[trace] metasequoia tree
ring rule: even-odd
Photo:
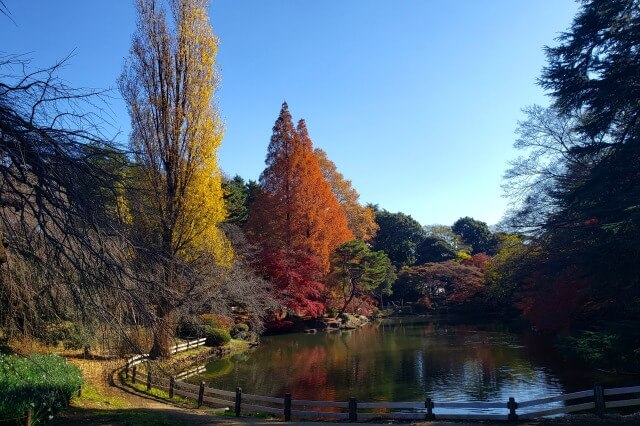
[[[328,157],[324,150],[317,148],[314,151],[317,158],[324,177],[330,184],[333,193],[345,212],[347,219],[348,226],[355,238],[364,241],[368,241],[374,238],[376,233],[379,228],[375,220],[375,212],[370,206],[364,206],[359,203],[359,194],[352,185],[351,181],[347,179],[338,171],[336,165]]]
[[[266,161],[267,166],[260,178],[262,190],[253,205],[248,225],[249,234],[267,250],[283,250],[287,252],[301,250],[317,258],[323,273],[329,270],[329,258],[332,251],[341,244],[354,238],[348,227],[346,215],[322,174],[318,160],[314,154],[311,140],[308,134],[304,120],[301,120],[295,128],[287,104],[283,103],[280,114],[274,126]]]
[[[156,0],[137,0],[138,19],[130,53],[119,82],[121,92],[127,103],[132,124],[131,145],[140,169],[141,187],[148,192],[137,199],[136,213],[143,217],[148,228],[143,256],[146,261],[156,261],[159,283],[152,295],[155,308],[154,342],[151,356],[168,356],[178,310],[188,296],[189,285],[194,279],[194,265],[209,260],[228,266],[233,255],[230,246],[218,225],[226,218],[222,199],[221,176],[217,163],[216,153],[223,136],[221,121],[212,100],[219,81],[215,72],[217,41],[207,17],[207,0],[173,0],[169,2],[172,23],[167,22],[166,13]]]

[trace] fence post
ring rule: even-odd
[[[292,400],[290,392],[285,394],[284,403],[284,417],[287,422],[291,420],[291,410]]]
[[[431,420],[435,419],[435,415],[433,413],[434,404],[431,398],[426,398],[425,402],[426,414],[426,420]]]
[[[236,387],[235,404],[235,414],[238,418],[241,414],[241,406],[242,394],[242,390],[240,387]]]
[[[604,389],[602,383],[594,383],[594,391],[595,407],[596,415],[601,418],[604,418],[606,408],[604,396]]]
[[[203,405],[203,401],[205,388],[205,382],[203,381],[201,381],[199,390],[198,399],[198,408],[199,408]]]
[[[132,368],[132,384],[134,384],[136,383],[137,365],[134,365]]]
[[[151,369],[149,369],[149,370],[147,373],[147,378],[146,385],[147,391],[149,391],[151,390],[152,376]]]
[[[129,374],[129,361],[128,359],[125,365],[125,381],[128,378]]]
[[[508,420],[511,421],[517,421],[518,419],[518,415],[517,417],[516,410],[518,405],[514,398],[515,397],[510,397],[508,403],[507,402],[507,407],[509,410]]]
[[[27,426],[31,426],[31,421],[32,423],[31,416],[32,418],[32,413],[31,409],[27,409],[29,410],[25,410],[24,417],[25,418],[24,425]]]
[[[172,399],[174,395],[175,378],[174,376],[170,376],[169,383],[169,398]]]
[[[355,397],[351,397],[349,400],[349,422],[357,422],[357,401]]]

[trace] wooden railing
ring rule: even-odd
[[[181,344],[176,343],[173,347],[172,345],[171,353],[174,354],[198,347],[204,345],[206,341],[206,338],[194,339],[196,340],[187,341]],[[150,354],[139,354],[126,359],[125,370],[127,375],[129,374],[129,370],[134,367],[148,360]]]
[[[597,415],[604,416],[606,409],[635,406],[640,406],[640,386],[606,389],[597,383],[593,389],[526,401],[516,401],[513,397],[503,402],[457,402],[435,401],[430,398],[420,402],[359,402],[354,398],[340,402],[294,399],[290,393],[282,397],[274,397],[243,393],[240,388],[236,388],[235,392],[211,388],[202,382],[198,385],[181,381],[178,376],[167,378],[153,377],[150,371],[144,372],[137,371],[134,365],[131,375],[127,374],[127,378],[135,382],[142,377],[146,378],[147,389],[154,387],[167,391],[171,399],[177,395],[197,401],[198,408],[204,405],[219,407],[225,407],[234,411],[236,416],[253,413],[267,413],[283,417],[285,421],[290,421],[292,417],[306,418],[347,420],[353,422],[378,418],[400,420],[431,420],[435,419],[460,420],[512,420],[537,418],[552,415],[594,410]],[[446,410],[472,411],[468,413],[447,413]],[[203,366],[185,372],[193,375],[195,371],[202,371]],[[549,408],[549,405],[563,402],[564,406]],[[533,406],[533,410],[523,410]]]

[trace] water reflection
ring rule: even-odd
[[[278,396],[290,391],[295,399],[304,399],[344,401],[353,396],[362,401],[419,401],[429,396],[435,401],[465,402],[470,401],[506,401],[512,396],[521,401],[591,388],[598,378],[562,358],[548,341],[528,332],[515,332],[500,324],[476,325],[454,324],[447,320],[404,319],[387,320],[349,332],[287,335],[264,337],[261,345],[251,353],[209,363],[205,374],[196,380],[206,380],[213,388],[232,389],[239,385],[247,393]]]

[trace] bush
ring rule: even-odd
[[[178,327],[178,336],[184,339],[190,339],[197,338],[201,337],[205,335],[205,325],[197,318],[192,317],[188,317],[183,319],[180,323]]]
[[[206,326],[217,329],[221,329],[230,330],[233,324],[233,320],[231,318],[211,313],[206,313],[208,314],[203,314],[199,316],[201,323]]]
[[[246,335],[249,330],[249,326],[247,324],[243,323],[237,323],[239,324],[235,324],[231,332],[231,335],[235,338],[239,338],[238,336],[242,335]]]
[[[227,343],[231,340],[231,336],[228,330],[206,326],[206,336],[205,334],[206,339],[205,346],[221,346]]]
[[[46,420],[49,416],[53,416],[58,410],[67,406],[71,397],[83,385],[83,378],[77,367],[67,363],[64,358],[53,355],[32,355],[28,357],[22,357],[15,355],[0,355],[0,419],[17,418],[23,416],[25,410],[31,409],[35,419]]]
[[[37,337],[43,342],[48,345],[55,346],[59,343],[70,338],[74,333],[74,324],[69,321],[61,321],[63,322],[49,323],[46,324],[40,329],[41,333],[37,333]]]

